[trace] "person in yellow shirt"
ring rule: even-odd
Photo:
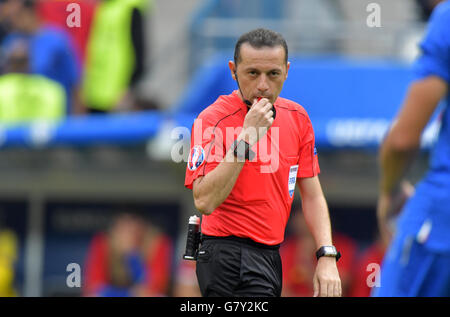
[[[0,297],[8,297],[17,296],[17,292],[15,291],[14,286],[15,271],[14,266],[17,259],[17,239],[16,234],[12,231],[8,229],[0,230]]]
[[[118,109],[125,110],[131,109],[135,98],[134,87],[143,75],[145,51],[144,38],[144,15],[149,5],[150,0],[103,0],[98,7],[95,14],[90,36],[87,47],[86,66],[82,87],[82,101],[90,113],[107,113]]]
[[[63,86],[55,81],[42,76],[28,73],[29,65],[27,42],[19,42],[8,55],[5,72],[0,78],[0,124],[5,125],[11,125],[38,120],[56,121],[62,119],[65,114],[66,95]]]

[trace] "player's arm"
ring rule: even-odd
[[[233,188],[236,181],[245,163],[238,161],[234,154],[233,148],[229,148],[224,158],[214,170],[202,177],[198,177],[193,183],[193,191],[194,203],[198,211],[207,215],[211,214],[228,196]],[[247,114],[245,118],[242,130],[236,141],[244,140],[252,146],[264,135],[273,122],[273,112],[271,111],[272,105],[264,98],[254,104]],[[260,128],[264,128],[264,133],[259,133]]]
[[[447,83],[439,77],[434,76],[430,76],[412,83],[408,91],[402,108],[386,137],[380,149],[379,158],[381,170],[380,173],[380,195],[377,212],[378,220],[382,237],[386,242],[390,239],[387,223],[388,212],[392,202],[392,196],[399,190],[399,186],[415,154],[420,146],[421,135],[425,127],[439,102],[447,93]]]
[[[328,207],[319,181],[318,176],[308,178],[298,178],[297,183],[299,188],[302,201],[302,209],[304,213],[305,219],[309,229],[315,240],[317,249],[322,246],[332,245],[331,223],[330,222]],[[314,296],[341,296],[341,283],[336,265],[336,259],[333,257],[321,257],[318,261],[313,281],[314,285]]]
[[[396,188],[405,172],[408,165],[410,154],[418,150],[420,146],[421,135],[425,127],[439,102],[447,94],[447,83],[438,77],[431,76],[424,79],[414,82],[410,87],[403,105],[402,109],[393,124],[381,147],[380,154],[380,160],[382,171],[380,187],[382,193],[390,194]]]

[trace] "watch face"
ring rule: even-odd
[[[322,246],[316,253],[316,255],[317,259],[318,259],[323,256],[328,257],[335,257],[337,262],[341,257],[341,254],[338,252],[334,246]]]
[[[325,255],[335,255],[337,253],[335,248],[332,246],[326,246],[325,245],[324,250]]]

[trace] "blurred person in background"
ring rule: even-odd
[[[76,55],[79,60],[81,65],[84,65],[87,44],[95,11],[99,0],[39,0],[37,3],[37,12],[43,23],[64,29],[70,37],[75,47]],[[75,13],[79,13],[79,17],[75,17]],[[75,3],[78,7],[75,9],[74,5]],[[75,24],[79,21],[79,25]]]
[[[82,89],[83,102],[90,113],[106,113],[119,110],[134,110],[136,99],[136,87],[144,72],[145,62],[145,14],[151,1],[147,0],[102,0],[97,8],[92,26],[87,48],[86,66]]]
[[[33,120],[49,120],[54,121],[63,118],[65,114],[66,100],[66,95],[63,87],[57,82],[40,75],[34,74],[30,74],[29,55],[29,49],[28,42],[24,40],[17,40],[8,48],[10,49],[6,54],[5,74],[0,75],[0,122],[3,124],[14,124],[32,121]]]
[[[85,274],[83,295],[88,296],[121,297],[160,296],[167,296],[169,287],[172,255],[172,244],[170,239],[153,225],[136,215],[125,213],[116,217],[112,225],[106,233],[100,233],[94,236],[89,249],[85,265]]]
[[[18,241],[17,236],[12,230],[4,228],[0,228],[0,297],[8,297],[17,296],[14,286],[15,276],[15,265],[17,260],[18,248]]]
[[[435,7],[444,0],[416,0],[416,1],[419,6],[421,15],[421,19],[425,22],[428,21],[431,14]]]
[[[447,0],[438,5],[433,12],[429,22],[426,34],[420,45],[421,53],[413,67],[415,78],[410,85],[401,109],[380,148],[380,163],[381,167],[380,186],[380,193],[377,212],[380,231],[383,241],[390,244],[383,261],[381,269],[381,286],[372,293],[376,296],[450,296],[450,138],[450,112],[449,105],[450,99],[448,90],[450,79],[450,1]],[[429,170],[413,192],[408,187],[403,179],[415,155],[419,151],[422,132],[441,100],[447,103],[440,117],[441,127],[437,140],[431,153]],[[390,224],[399,201],[411,195],[403,208],[396,222],[395,232],[391,230]]]
[[[201,293],[196,276],[196,261],[186,261],[182,260],[178,265],[175,279],[173,292],[173,296],[178,297],[201,297]]]
[[[316,262],[314,255],[315,249],[315,244],[313,236],[308,231],[304,218],[301,214],[299,208],[293,206],[293,211],[289,226],[292,232],[280,246],[280,254],[282,259],[283,275],[283,287],[282,296],[287,297],[308,297],[312,296],[313,292],[312,278],[314,274]],[[340,272],[341,282],[343,282],[341,270]]]
[[[81,106],[78,101],[78,86],[80,70],[71,41],[67,34],[60,29],[48,26],[43,24],[36,12],[36,3],[32,0],[4,0],[2,7],[5,13],[3,14],[7,24],[11,26],[11,33],[6,36],[2,44],[3,51],[10,51],[17,41],[24,41],[28,42],[29,58],[29,65],[30,73],[44,76],[59,83],[64,87],[66,94],[66,114],[76,112]]]
[[[3,5],[5,4],[6,0],[0,0],[0,44],[9,32],[9,26],[7,18],[8,14],[9,15],[7,11],[8,10],[8,6]],[[0,56],[1,59],[1,54]]]
[[[378,287],[377,282],[379,278],[378,270],[380,266],[385,253],[386,247],[379,236],[375,241],[364,250],[361,254],[357,256],[357,260],[353,272],[353,277],[349,293],[349,297],[369,297],[373,288],[374,287]]]
[[[285,241],[281,244],[280,253],[282,259],[283,275],[283,287],[282,296],[289,297],[312,297],[314,292],[312,282],[317,262],[315,255],[315,242],[313,237],[308,230],[306,222],[301,210],[301,202],[294,201],[292,209],[292,216],[288,228],[288,235]],[[337,264],[342,284],[342,296],[349,296],[349,289],[352,282],[353,268],[356,256],[357,245],[352,239],[340,233],[333,231],[333,240],[336,247],[340,251],[343,256]]]

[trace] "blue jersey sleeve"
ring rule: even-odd
[[[79,71],[80,66],[75,55],[75,50],[73,47],[68,34],[57,28],[45,26],[32,38],[32,72],[46,76],[62,84],[69,93],[78,82],[80,76]]]
[[[55,49],[55,53],[57,57],[60,75],[63,81],[65,86],[72,88],[79,82],[80,76],[80,65],[75,52],[76,51],[74,46],[70,39],[70,36],[66,32],[59,29],[51,29],[53,32],[48,34],[54,37]]]
[[[414,68],[415,79],[419,79],[433,75],[440,77],[445,81],[450,82],[450,1],[445,1],[438,6],[433,12],[424,38],[420,45],[421,50],[421,54],[415,63]]]
[[[64,42],[65,43],[61,42],[61,59],[62,66],[67,72],[66,77],[67,75],[68,86],[74,87],[79,82],[80,78],[80,62],[77,58],[74,47],[69,38],[66,38]]]

